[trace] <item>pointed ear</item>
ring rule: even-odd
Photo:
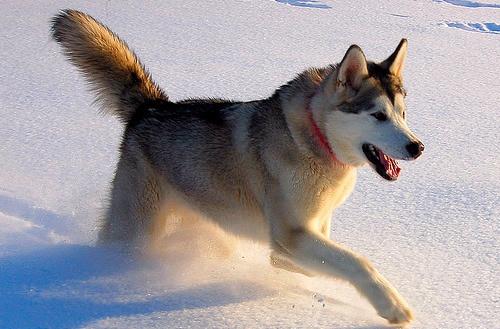
[[[364,78],[368,75],[368,71],[366,59],[364,54],[360,47],[356,45],[352,45],[347,51],[339,66],[336,85],[344,87],[346,86],[350,87],[355,90],[359,89]]]
[[[407,39],[402,39],[393,54],[390,55],[385,61],[381,63],[381,67],[382,66],[388,69],[390,73],[398,77],[402,77],[402,73],[407,53],[408,44]]]

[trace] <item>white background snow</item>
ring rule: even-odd
[[[62,57],[58,47],[49,37],[49,20],[60,8],[82,9],[105,23],[127,41],[174,100],[196,96],[217,96],[245,100],[265,97],[306,67],[326,65],[340,60],[351,43],[358,43],[371,60],[384,60],[403,36],[409,39],[410,48],[405,77],[409,122],[427,146],[425,153],[417,162],[405,163],[400,181],[388,184],[367,168],[361,170],[355,192],[334,216],[332,238],[367,256],[400,291],[415,310],[414,328],[500,328],[500,166],[498,153],[500,137],[500,1],[313,1],[283,0],[199,1],[0,1],[0,207],[0,328],[382,328],[387,325],[349,285],[339,281],[306,277],[277,270],[268,265],[265,248],[243,242],[229,260],[221,260],[213,250],[227,238],[207,232],[188,232],[174,241],[160,258],[137,259],[117,249],[94,247],[97,226],[114,170],[122,127],[114,118],[99,116],[81,77]]]

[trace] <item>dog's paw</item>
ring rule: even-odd
[[[379,315],[387,320],[389,323],[403,326],[409,323],[413,320],[413,315],[410,308],[404,299],[388,281],[379,274],[375,272],[371,287],[367,292],[368,292],[367,296]]]
[[[406,303],[400,303],[396,302],[386,308],[382,310],[378,310],[378,314],[385,319],[390,323],[404,326],[410,323],[413,319],[413,315],[411,310]]]

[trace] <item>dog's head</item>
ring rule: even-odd
[[[381,63],[368,63],[362,51],[356,44],[350,47],[336,70],[326,78],[321,87],[321,96],[319,101],[323,109],[322,114],[323,125],[329,142],[337,157],[342,162],[355,166],[359,166],[368,162],[382,177],[388,180],[397,180],[400,170],[396,159],[413,160],[420,156],[424,147],[415,134],[411,131],[406,122],[405,93],[402,83],[402,73],[407,51],[407,42],[404,38],[399,44],[394,53]]]

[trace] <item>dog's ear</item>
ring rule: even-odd
[[[337,88],[342,88],[349,87],[355,90],[359,90],[360,87],[363,80],[368,74],[368,70],[366,58],[363,52],[360,47],[356,45],[352,45],[347,51],[339,66],[338,71],[336,84]]]
[[[396,49],[386,60],[381,63],[381,67],[382,66],[388,69],[390,73],[398,77],[402,77],[402,73],[404,66],[405,61],[407,54],[408,45],[407,39],[402,39],[398,45]]]

